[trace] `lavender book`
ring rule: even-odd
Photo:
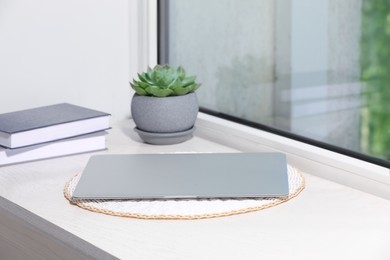
[[[13,149],[23,147],[50,142],[86,134],[93,133],[109,129],[109,120],[110,114],[87,108],[66,103],[51,105],[1,114],[0,115],[0,146]]]
[[[99,132],[73,137],[56,141],[12,149],[0,147],[0,166],[32,161],[51,158],[59,157],[76,154],[98,151],[106,149],[106,136],[107,134],[104,130]]]

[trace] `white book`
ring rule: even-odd
[[[61,140],[21,148],[11,149],[10,148],[0,147],[0,166],[24,162],[57,157],[68,155],[102,150],[106,149],[106,138],[107,132],[102,131],[94,133]]]

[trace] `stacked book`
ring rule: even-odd
[[[43,159],[106,149],[106,130],[109,129],[109,120],[110,114],[66,103],[52,105],[8,113],[0,114],[0,166],[5,165],[29,161]]]

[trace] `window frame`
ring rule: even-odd
[[[200,106],[200,112],[237,123],[274,134],[278,135],[298,141],[334,152],[384,167],[390,168],[390,161],[354,151],[324,142],[313,139],[290,132],[267,125],[247,120],[240,118],[207,108]],[[157,64],[164,64],[168,63],[169,51],[169,0],[157,0]]]

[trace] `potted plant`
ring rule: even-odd
[[[196,76],[187,76],[185,70],[180,66],[176,68],[165,65],[156,65],[153,69],[148,68],[146,72],[138,74],[138,78],[129,83],[136,93],[132,96],[131,111],[132,117],[136,125],[135,130],[145,142],[153,144],[170,144],[182,142],[191,138],[199,108],[195,90],[201,85],[195,82]]]

